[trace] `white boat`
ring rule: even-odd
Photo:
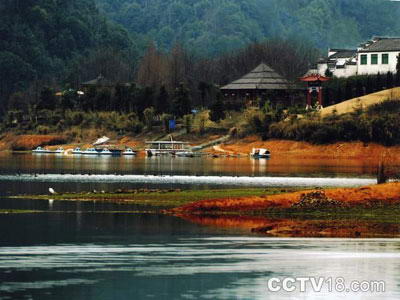
[[[100,153],[94,148],[89,148],[85,150],[82,150],[80,154],[87,155],[97,155]]]
[[[113,153],[107,148],[102,149],[100,152],[97,153],[100,155],[113,155]]]
[[[256,158],[270,158],[270,151],[268,149],[262,148],[253,148],[251,153],[250,154],[251,157]]]
[[[40,147],[40,146],[35,149],[31,151],[34,153],[52,153],[52,151],[46,148]]]
[[[147,155],[149,156],[153,156],[169,154],[177,154],[181,152],[186,152],[188,151],[187,147],[188,143],[187,142],[175,141],[151,141],[145,143],[149,145],[145,150]]]
[[[187,151],[183,152],[177,152],[175,155],[179,157],[195,157],[195,156],[194,152],[190,151]]]
[[[72,154],[82,154],[82,152],[81,148],[77,147],[74,149],[73,148]]]
[[[56,150],[55,151],[54,153],[59,154],[64,154],[65,151],[64,148],[60,147]]]
[[[46,148],[40,147],[35,148],[37,149],[32,150],[33,153],[37,153],[41,154],[39,153],[50,154],[62,154],[64,153],[64,149],[61,147],[56,150],[51,150]]]
[[[122,152],[122,155],[135,155],[138,153],[130,148],[127,148],[126,150]]]

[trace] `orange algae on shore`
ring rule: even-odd
[[[205,200],[188,204],[171,210],[172,213],[179,214],[200,214],[226,212],[242,212],[269,209],[270,208],[289,208],[300,201],[302,195],[311,191],[298,191],[300,192],[287,193],[275,195],[231,198],[227,197],[218,199]],[[391,204],[400,203],[400,182],[393,182],[385,184],[368,186],[357,188],[342,188],[328,189],[324,191],[327,197],[337,201],[345,205],[352,206],[356,205],[373,206],[378,203],[387,205]]]

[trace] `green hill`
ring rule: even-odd
[[[0,88],[0,98],[6,99],[10,93],[26,89],[32,82],[39,81],[56,82],[64,77],[69,65],[80,58],[87,56],[95,49],[112,46],[115,50],[123,50],[131,49],[133,45],[125,29],[118,25],[113,25],[103,16],[99,12],[93,0],[1,0],[0,5]]]
[[[311,41],[319,48],[336,47],[355,47],[358,43],[377,35],[399,35],[400,29],[398,16],[399,10],[399,3],[381,0],[244,0],[96,0],[97,4],[101,11],[114,20],[122,25],[135,35],[147,39],[155,39],[161,48],[169,48],[177,41],[182,42],[188,47],[202,54],[213,55],[241,47],[253,41],[272,37],[305,39]]]

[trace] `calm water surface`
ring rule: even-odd
[[[286,239],[249,236],[244,232],[227,231],[206,227],[199,227],[170,216],[90,213],[77,212],[66,214],[12,215],[0,217],[1,236],[0,241],[0,299],[337,299],[345,297],[352,299],[398,299],[400,295],[400,240]],[[329,293],[326,286],[321,293],[314,293],[310,286],[303,294],[298,291],[290,293],[272,293],[267,290],[267,279],[274,277],[282,278],[287,276],[294,277],[311,276],[329,278],[343,277],[347,283],[356,280],[385,280],[386,293]]]
[[[365,185],[373,183],[377,167],[371,162],[362,162],[354,160],[291,160],[284,157],[273,157],[269,160],[256,160],[245,157],[241,158],[217,158],[205,157],[201,158],[157,157],[150,158],[138,157],[123,157],[56,155],[51,155],[13,154],[15,155],[0,155],[0,191],[10,194],[21,193],[20,187],[23,182],[25,192],[29,194],[44,193],[48,191],[49,184],[59,192],[67,191],[108,190],[143,187],[148,188],[205,188],[247,186],[334,186]],[[351,179],[357,179],[354,183]],[[340,180],[344,178],[350,180]]]
[[[288,239],[268,238],[251,234],[247,231],[200,226],[175,217],[151,214],[128,214],[135,207],[112,204],[37,201],[29,199],[16,200],[0,197],[0,209],[33,209],[47,211],[39,214],[0,214],[0,299],[289,299],[400,299],[400,240]],[[43,156],[29,155],[0,156],[0,194],[43,192],[50,186],[78,191],[101,187],[108,190],[119,187],[134,188],[149,184],[121,180],[109,183],[114,177],[164,175],[172,177],[190,175],[213,178],[239,176],[263,178],[291,178],[297,180],[309,177],[316,179],[345,178],[368,180],[373,177],[375,167],[352,161],[347,162],[287,161],[283,160],[256,161],[245,158],[240,159],[130,158],[86,158]],[[267,289],[268,278],[285,276],[343,277],[348,284],[353,280],[385,280],[386,293],[350,293],[328,292],[326,286],[321,293],[314,293],[310,287],[303,293],[270,293]],[[74,176],[94,176],[107,180],[85,182]],[[64,183],[53,180],[68,173],[74,179]],[[202,188],[214,188],[215,184],[209,182],[201,184]],[[178,183],[170,182],[166,186],[176,187]],[[25,180],[23,174],[28,174],[32,180]]]

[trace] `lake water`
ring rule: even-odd
[[[66,191],[110,190],[141,187],[148,188],[193,188],[204,188],[250,186],[256,187],[273,186],[334,186],[367,185],[375,182],[376,167],[374,163],[362,162],[355,160],[325,160],[287,159],[283,157],[273,157],[269,160],[262,159],[258,160],[247,158],[219,158],[205,157],[201,158],[159,157],[146,158],[142,157],[126,157],[51,155],[13,154],[15,155],[0,155],[0,192],[11,194],[25,192],[29,194],[46,193],[49,187],[48,182],[57,191],[61,192]],[[23,190],[19,189],[22,181],[24,186]]]
[[[169,178],[190,175],[198,175],[189,178],[209,178],[214,179],[197,185],[203,188],[221,187],[212,181],[237,176],[281,182],[290,178],[291,182],[313,179],[308,185],[317,185],[322,180],[369,180],[373,179],[375,168],[355,161],[343,166],[335,162],[315,162],[254,161],[246,158],[238,159],[183,159],[157,158],[149,160],[142,158],[81,158],[22,155],[0,156],[0,209],[20,208],[47,211],[39,214],[0,214],[0,299],[248,299],[378,299],[400,299],[400,239],[293,239],[271,238],[252,234],[247,230],[220,228],[195,224],[176,217],[153,214],[132,214],[125,212],[134,207],[106,203],[50,202],[27,199],[16,200],[4,198],[7,193],[45,192],[49,186],[80,191],[99,186],[109,190],[120,187],[134,188],[149,184],[146,179],[162,174]],[[304,277],[344,279],[347,287],[353,280],[366,281],[384,280],[386,292],[330,292],[325,284],[320,292],[314,292],[309,284],[303,293],[298,288],[293,292],[272,292],[268,290],[268,280],[272,278]],[[166,183],[155,182],[151,185],[176,187],[178,183],[170,180]],[[135,176],[143,181],[135,181],[130,176]],[[186,187],[194,183],[187,182]]]

